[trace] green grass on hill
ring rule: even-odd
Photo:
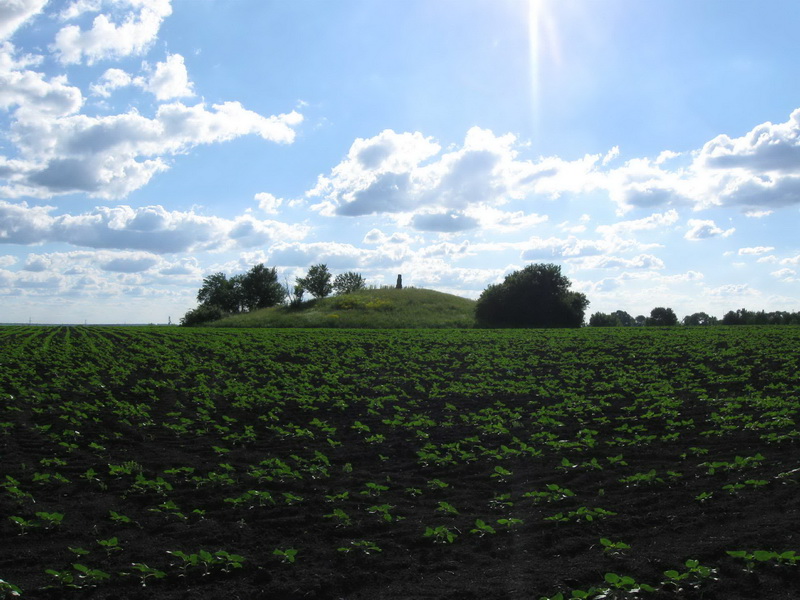
[[[296,327],[381,328],[470,328],[474,326],[474,301],[453,295],[425,289],[407,288],[401,289],[387,288],[363,290],[354,293],[304,302],[299,308],[279,307],[263,309],[246,314],[232,315],[208,325],[222,327],[271,327],[275,328]]]

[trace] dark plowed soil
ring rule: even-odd
[[[201,389],[165,386],[160,392],[134,390],[131,381],[163,377],[162,366],[152,362],[107,385],[60,382],[58,391],[31,380],[27,396],[20,394],[24,381],[5,378],[0,443],[0,578],[21,587],[23,598],[181,599],[312,598],[420,598],[531,599],[608,586],[607,572],[631,577],[656,591],[619,590],[608,598],[678,598],[711,600],[800,599],[800,567],[775,560],[759,561],[730,557],[728,550],[800,551],[800,454],[793,424],[797,409],[746,402],[738,393],[735,426],[725,427],[726,400],[688,392],[669,398],[673,412],[642,416],[658,402],[641,406],[622,388],[597,401],[598,410],[564,410],[564,402],[529,394],[399,396],[382,402],[338,404],[326,386],[320,404],[297,402],[236,404],[235,391],[225,400],[206,376],[214,408],[198,399]],[[702,567],[673,584],[664,571],[690,572],[686,560],[697,560]],[[226,364],[217,376],[244,379],[245,371]],[[627,544],[628,549],[605,549],[600,538]],[[388,370],[368,375],[372,382],[396,376]],[[289,367],[293,357],[275,355],[274,362]],[[61,524],[48,522],[47,513],[64,514]],[[163,574],[142,579],[144,565]],[[187,564],[176,552],[199,557]],[[549,405],[553,411],[534,413],[533,407]],[[389,396],[387,389],[375,389],[374,398]],[[785,381],[777,396],[785,396],[791,385]],[[117,537],[116,549],[99,544]],[[781,419],[781,427],[769,428],[770,420]],[[134,410],[146,403],[146,417]],[[253,392],[252,381],[238,391]],[[181,430],[181,417],[193,420]]]

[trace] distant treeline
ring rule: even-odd
[[[624,311],[618,310],[612,313],[605,313],[599,312],[592,314],[589,320],[590,327],[641,326],[673,326],[677,325],[692,326],[737,325],[800,325],[800,312],[776,311],[771,312],[742,309],[727,312],[722,319],[700,312],[688,315],[679,321],[672,308],[657,307],[652,310],[649,318],[642,315],[635,317]]]

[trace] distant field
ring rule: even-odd
[[[481,598],[628,598],[779,599],[800,597],[800,450],[800,327],[632,328],[561,330],[439,330],[219,329],[215,328],[0,327],[0,579],[19,588],[23,598]]]

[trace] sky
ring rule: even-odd
[[[261,263],[277,269],[281,281],[291,284],[312,265],[325,263],[333,274],[358,271],[370,286],[393,285],[399,273],[405,284],[475,298],[488,286],[530,263],[555,263],[590,303],[587,314],[624,310],[636,317],[662,305],[682,316],[701,311],[719,317],[731,309],[800,311],[800,22],[797,0],[556,0],[0,0],[0,322],[73,323],[175,323],[192,307],[204,277],[220,271],[231,277]]]

